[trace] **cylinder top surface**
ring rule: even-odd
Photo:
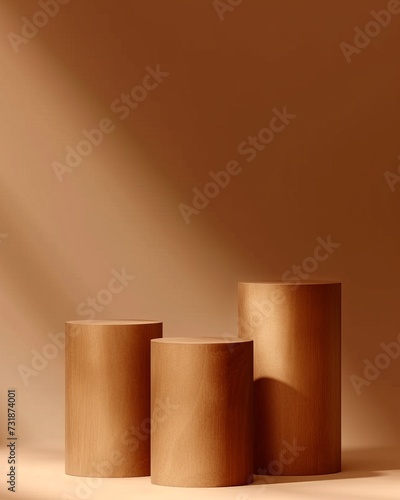
[[[308,285],[339,285],[342,283],[338,281],[294,281],[296,280],[291,281],[287,281],[271,280],[272,281],[249,282],[239,282],[239,284],[248,285],[291,285],[289,286],[297,285],[301,286]]]
[[[226,339],[215,337],[197,337],[199,338],[191,337],[171,337],[169,338],[161,338],[153,339],[152,342],[168,344],[220,344],[239,343],[252,342],[252,340],[246,339],[236,338],[230,339]]]
[[[156,324],[160,324],[163,322],[152,320],[71,320],[66,322],[66,324],[88,325],[103,326],[109,326],[130,325],[135,325]]]

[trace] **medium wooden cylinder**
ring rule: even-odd
[[[150,475],[150,339],[162,337],[162,323],[153,321],[92,321],[70,321],[66,323],[66,436],[65,469],[67,474],[80,476],[103,477],[129,477]]]
[[[153,484],[181,487],[209,487],[242,485],[252,482],[253,470],[253,342],[240,340],[226,341],[222,339],[200,338],[195,339],[181,338],[154,339],[151,343],[151,396],[152,418],[151,463],[151,479]]]
[[[254,462],[256,474],[282,475],[313,475],[339,472],[341,468],[341,283],[286,283],[272,282],[268,283],[239,283],[238,290],[239,314],[239,337],[254,340],[255,371],[255,449]]]

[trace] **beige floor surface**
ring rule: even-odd
[[[215,499],[246,500],[254,499],[285,500],[307,499],[348,500],[400,500],[400,449],[351,450],[343,452],[343,471],[338,474],[324,476],[302,477],[280,477],[256,476],[254,484],[242,487],[199,489],[174,488],[152,485],[149,477],[118,479],[96,479],[71,477],[64,474],[63,451],[18,449],[18,478],[16,494],[7,493],[5,476],[7,453],[6,449],[0,449],[0,460],[2,472],[0,499],[37,500],[57,499],[72,500],[138,500],[179,499],[191,500],[204,499],[211,500]]]

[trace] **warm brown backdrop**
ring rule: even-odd
[[[0,2],[1,195],[0,233],[9,235],[0,244],[1,288],[1,400],[3,405],[7,386],[19,388],[19,433],[26,445],[36,448],[63,447],[64,396],[63,391],[64,353],[57,356],[25,386],[16,369],[21,364],[30,366],[33,348],[40,352],[49,341],[48,334],[62,331],[64,319],[80,318],[75,309],[88,295],[94,295],[110,281],[112,270],[125,270],[136,277],[96,318],[143,317],[165,320],[165,335],[236,335],[236,281],[279,278],[285,270],[313,254],[317,238],[329,235],[342,245],[312,274],[312,279],[330,278],[343,281],[343,443],[346,448],[375,448],[400,444],[400,357],[358,396],[349,381],[351,373],[362,375],[363,358],[373,359],[381,350],[379,343],[393,341],[400,331],[398,310],[400,258],[399,221],[400,183],[392,193],[384,177],[385,170],[396,172],[400,150],[400,73],[399,69],[400,15],[393,15],[390,24],[347,64],[338,44],[353,41],[355,26],[363,27],[372,18],[369,10],[386,8],[387,1],[342,2],[245,0],[220,21],[210,1],[167,0],[140,1],[72,0],[16,55],[6,34],[21,31],[22,15],[30,19],[39,8],[35,0],[4,0]],[[51,167],[53,161],[62,161],[66,144],[77,145],[83,128],[95,128],[103,117],[111,117],[117,129],[60,184]],[[186,226],[177,205],[192,202],[192,187],[202,188],[209,179],[208,172],[222,170],[230,159],[238,159],[244,171]],[[237,152],[237,145],[269,123],[273,109],[286,106],[297,118],[249,164]],[[114,99],[141,82],[148,66],[157,66],[171,74],[123,122],[109,109]],[[5,433],[4,411],[0,414],[0,433]]]

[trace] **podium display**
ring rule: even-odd
[[[151,396],[152,418],[151,453],[151,479],[154,484],[168,486],[193,487],[209,487],[242,485],[252,482],[253,468],[253,342],[239,339],[230,341],[211,338],[166,338],[151,340]]]
[[[156,485],[182,487],[224,487],[245,485],[253,482],[253,474],[298,476],[335,473],[341,471],[341,284],[336,282],[271,282],[243,283],[238,284],[239,338],[162,338],[162,323],[155,321],[126,320],[68,321],[66,325],[66,435],[65,472],[70,475],[94,477],[130,477],[151,475],[151,482]]]
[[[65,469],[67,474],[81,476],[104,477],[129,477],[150,475],[150,340],[162,337],[162,323],[154,321],[112,321],[70,321],[66,323],[66,440]]]
[[[239,283],[239,337],[254,340],[255,412],[255,473],[275,475],[311,475],[332,473],[341,471],[341,283],[301,283],[297,284],[272,282],[268,283]]]

